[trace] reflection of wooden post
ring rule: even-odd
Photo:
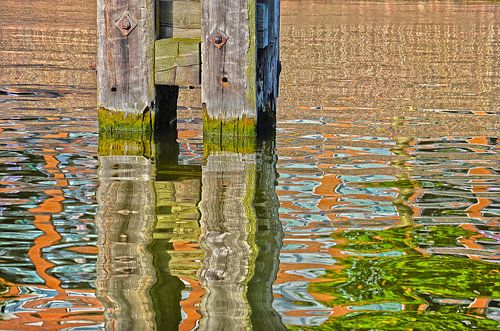
[[[156,319],[159,330],[178,330],[182,324],[181,309],[181,292],[185,287],[183,282],[192,284],[196,282],[196,274],[199,268],[199,261],[202,257],[201,249],[196,247],[199,239],[199,213],[197,208],[200,198],[201,183],[200,178],[201,169],[191,172],[192,178],[185,178],[187,174],[176,174],[176,169],[180,170],[181,166],[173,167],[172,173],[166,173],[166,165],[163,164],[155,182],[155,191],[157,198],[157,219],[153,235],[153,242],[150,248],[154,256],[158,282],[152,287],[151,294],[155,305]],[[182,307],[187,319],[199,318],[195,307]],[[191,289],[192,293],[198,289]],[[187,246],[188,250],[181,248]]]
[[[255,240],[258,250],[258,254],[255,261],[254,274],[248,285],[248,298],[252,311],[251,319],[254,330],[286,330],[279,315],[272,307],[273,297],[272,286],[275,280],[279,267],[279,255],[282,244],[283,231],[279,216],[279,202],[275,189],[277,181],[276,163],[277,159],[274,148],[274,141],[264,141],[259,144],[257,151],[255,193],[253,204],[255,210],[257,222]]]
[[[203,298],[201,310],[203,317],[199,325],[202,330],[246,330],[250,328],[250,309],[246,295],[248,281],[252,273],[256,250],[254,245],[255,223],[255,213],[252,206],[255,181],[255,166],[254,155],[245,155],[227,152],[208,155],[206,164],[202,170],[202,200],[200,204],[202,235],[199,242],[206,254],[199,273],[200,280],[207,293]]]
[[[278,256],[281,245],[282,230],[278,215],[279,202],[275,193],[276,177],[274,147],[274,143],[266,142],[259,147],[256,153],[242,153],[218,151],[207,151],[207,160],[202,172],[202,200],[200,204],[202,235],[199,243],[206,252],[199,275],[202,286],[207,290],[202,302],[202,312],[203,318],[199,324],[202,330],[279,330],[284,329],[279,317],[272,307],[272,286],[278,270]]]
[[[141,154],[152,154],[149,143],[139,144],[138,140],[130,139],[121,143],[102,140],[99,151],[106,154],[131,152],[140,156],[100,156],[98,200],[99,210],[96,220],[99,232],[99,244],[97,294],[106,306],[106,325],[107,329],[162,330],[191,329],[198,324],[202,330],[283,329],[279,317],[272,308],[272,284],[276,276],[282,231],[278,217],[278,202],[274,189],[276,180],[274,143],[267,143],[255,153],[208,151],[207,164],[203,167],[177,165],[178,147],[164,141],[156,145],[155,160],[159,162],[154,170],[150,160]],[[183,290],[188,290],[189,297],[182,297]]]
[[[151,178],[151,162],[142,156],[101,156],[99,160],[99,187],[97,193],[99,209],[96,219],[98,231],[98,244],[99,250],[97,266],[98,277],[97,282],[97,294],[104,301],[106,308],[106,329],[113,330],[156,330],[149,291],[155,280],[152,257],[146,247],[150,242],[155,218],[154,209],[155,204],[153,182]]]

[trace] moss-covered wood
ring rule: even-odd
[[[252,117],[247,117],[244,113],[240,117],[230,118],[222,118],[215,116],[211,116],[206,108],[203,109],[203,125],[204,135],[212,137],[211,139],[219,137],[255,136],[256,130],[256,118]]]
[[[254,0],[235,0],[223,6],[211,1],[202,2],[202,77],[202,101],[205,109],[204,124],[204,135],[228,136],[259,135],[265,137],[273,136],[276,118],[276,104],[279,70],[279,0],[271,0],[258,3]]]
[[[279,11],[279,0],[270,0],[258,3],[254,0],[239,0],[227,1],[222,5],[217,1],[183,0],[115,0],[110,3],[98,0],[98,102],[100,131],[110,132],[121,131],[137,131],[150,132],[161,127],[154,123],[154,113],[161,113],[160,89],[166,86],[202,86],[202,103],[204,107],[204,134],[208,136],[231,137],[256,136],[259,131],[266,131],[265,137],[274,129],[279,67],[278,61]],[[176,117],[169,115],[167,120],[161,123],[171,123]]]
[[[151,133],[153,129],[154,118],[154,114],[148,107],[144,112],[134,113],[105,109],[107,108],[98,108],[98,113],[99,131],[104,133],[131,132],[136,132]]]

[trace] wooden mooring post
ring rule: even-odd
[[[232,139],[236,137],[255,137],[258,133],[264,136],[274,132],[279,70],[279,0],[98,0],[98,114],[100,131],[112,132],[125,131],[139,131],[146,132],[175,129],[176,105],[179,87],[201,88],[204,126],[204,134],[213,140]]]
[[[153,67],[154,42],[156,38],[155,25],[155,0],[98,0],[98,57],[97,66],[98,108],[99,127],[101,131],[150,131],[153,120],[155,101],[154,74]]]

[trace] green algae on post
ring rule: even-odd
[[[99,108],[109,110],[117,110],[141,118],[143,114],[155,101],[154,68],[154,42],[156,38],[156,7],[154,1],[146,0],[118,0],[112,5],[106,0],[97,0],[97,14],[97,104]],[[146,128],[137,125],[133,119],[129,119],[127,114],[127,121],[124,125],[123,130],[141,130]],[[105,125],[106,130],[110,129]]]
[[[98,113],[99,131],[102,132],[141,132],[148,133],[152,132],[154,120],[154,115],[148,108],[142,113],[128,113],[120,111],[110,110],[100,107],[102,108],[98,108]]]
[[[247,153],[255,153],[256,149],[256,121],[252,118],[245,117],[229,120],[211,118],[204,110],[203,121],[204,149],[205,155],[214,152],[234,152],[246,154]]]
[[[228,119],[218,119],[210,116],[205,108],[203,114],[203,129],[204,135],[229,136],[235,137],[240,136],[255,136],[256,132],[256,119],[251,117],[244,115],[238,118]]]

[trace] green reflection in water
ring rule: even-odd
[[[477,298],[498,298],[500,295],[498,279],[498,270],[496,264],[454,256],[424,256],[415,250],[422,238],[433,240],[433,246],[447,246],[451,243],[455,244],[460,237],[468,236],[474,233],[452,226],[430,226],[432,227],[397,228],[381,231],[349,231],[334,235],[336,239],[347,239],[347,243],[338,247],[348,256],[338,262],[344,267],[340,272],[328,271],[326,277],[332,281],[311,284],[309,288],[311,292],[331,295],[332,299],[325,303],[332,306],[338,305],[350,308],[353,312],[328,322],[320,327],[323,330],[355,329],[414,330],[459,330],[476,327],[482,330],[492,330],[499,326],[497,322],[484,318],[485,309],[469,308],[470,304]]]
[[[283,229],[279,216],[279,202],[276,192],[277,173],[276,168],[277,157],[275,153],[275,145],[274,140],[258,142],[257,153],[255,191],[253,202],[256,218],[256,227],[255,242],[257,249],[253,276],[249,282],[248,287],[247,298],[252,309],[251,314],[251,322],[254,330],[281,330],[285,329],[280,317],[272,306],[273,299],[272,286],[276,278],[279,266],[279,253],[282,246]]]
[[[498,330],[498,323],[490,320],[479,320],[472,317],[466,316],[461,313],[438,312],[426,313],[411,311],[405,311],[397,313],[375,311],[373,312],[366,312],[358,314],[354,314],[338,320],[330,321],[317,328],[310,328],[310,330],[374,330],[435,330],[469,330],[473,328],[481,330]],[[293,330],[300,328],[290,328]]]
[[[178,242],[184,242],[197,245],[199,234],[199,214],[197,207],[200,200],[201,180],[201,166],[183,165],[178,165],[179,147],[174,134],[166,134],[155,138],[155,164],[156,176],[154,182],[154,188],[156,200],[156,220],[152,242],[148,247],[153,256],[153,264],[157,281],[151,288],[150,293],[153,303],[157,330],[178,330],[183,318],[181,311],[182,291],[187,288],[180,277],[195,278],[199,265],[195,261],[200,259],[199,249],[190,252],[176,251],[174,245]]]
[[[149,249],[153,255],[153,263],[156,271],[157,281],[152,287],[150,291],[153,303],[153,308],[156,318],[156,325],[158,330],[177,330],[182,319],[180,303],[181,301],[181,293],[185,286],[179,278],[171,274],[169,266],[171,258],[168,252],[173,250],[172,244],[167,240],[154,240]]]

